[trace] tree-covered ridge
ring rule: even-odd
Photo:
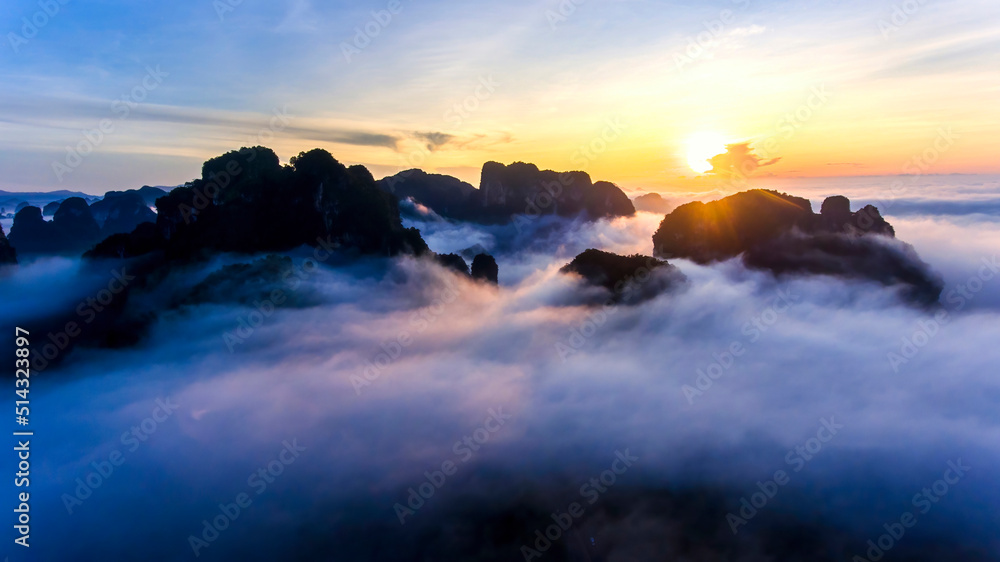
[[[93,257],[130,257],[161,249],[169,259],[190,259],[207,253],[224,251],[245,253],[283,251],[303,245],[322,245],[352,250],[367,254],[397,255],[403,253],[419,255],[429,250],[416,229],[402,227],[396,198],[379,189],[370,173],[362,166],[344,166],[325,150],[315,149],[292,158],[288,165],[281,165],[278,157],[271,149],[258,146],[230,152],[204,162],[201,178],[173,190],[156,201],[157,215],[155,228],[140,228],[129,234],[109,237],[88,254]]]

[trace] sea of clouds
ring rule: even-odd
[[[34,553],[38,560],[154,559],[159,560],[848,560],[1000,560],[997,507],[1000,503],[1000,377],[1000,275],[994,270],[1000,245],[1000,219],[988,213],[888,213],[889,221],[947,283],[940,309],[922,310],[904,304],[894,290],[877,284],[820,277],[778,279],[731,262],[705,266],[673,259],[690,282],[635,306],[595,307],[591,289],[557,270],[585,248],[648,254],[661,214],[589,223],[536,219],[513,229],[415,220],[433,250],[444,253],[479,245],[497,256],[501,286],[478,284],[422,259],[364,260],[350,264],[315,263],[310,250],[294,253],[298,284],[281,287],[286,296],[309,295],[296,307],[214,304],[186,306],[160,314],[139,344],[118,349],[76,348],[64,361],[32,379]],[[2,295],[19,295],[0,309],[0,324],[30,326],[33,319],[76,304],[106,284],[107,272],[62,259],[36,261],[0,281]],[[224,263],[246,259],[231,256],[172,275],[161,286],[191,285]],[[896,526],[908,511],[916,524]]]

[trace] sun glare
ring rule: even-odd
[[[692,136],[685,142],[687,161],[691,169],[697,173],[702,174],[710,170],[713,166],[708,162],[712,157],[726,152],[726,141],[723,136],[715,133],[703,132]]]

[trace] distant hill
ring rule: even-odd
[[[24,256],[41,255],[77,255],[91,248],[98,242],[111,235],[131,232],[143,223],[155,223],[158,215],[150,208],[156,200],[169,192],[159,188],[145,186],[139,189],[107,192],[103,198],[88,196],[92,201],[79,197],[70,197],[49,202],[42,207],[22,202],[18,204],[10,232],[9,243]],[[45,194],[49,196],[71,193],[64,191]],[[44,217],[53,217],[48,222]]]
[[[641,211],[665,214],[674,209],[677,205],[675,201],[664,198],[659,193],[649,193],[638,196],[633,199],[633,204],[637,211]]]
[[[9,197],[22,199],[35,198],[56,199],[61,198],[80,197],[86,199],[98,199],[101,197],[84,193],[65,190],[60,190],[48,192],[13,192],[0,190],[0,202]]]
[[[49,192],[12,192],[0,190],[0,215],[6,215],[15,213],[18,209],[18,206],[24,207],[29,205],[41,208],[51,203],[75,197],[79,197],[89,202],[97,201],[101,197],[83,193],[65,190],[61,190]]]
[[[43,209],[43,216],[51,217],[62,201],[72,198],[80,198],[90,204],[100,201],[110,194],[119,194],[124,192],[115,191],[107,192],[103,197],[75,191],[61,190],[46,192],[15,192],[0,190],[0,218],[6,217],[10,218],[18,211],[27,206],[34,206]],[[144,186],[136,190],[127,190],[131,192],[138,192],[148,207],[154,207],[156,198],[163,196],[174,188],[170,186]]]

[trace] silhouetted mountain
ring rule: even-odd
[[[478,215],[482,213],[478,190],[470,184],[448,175],[430,174],[418,169],[412,169],[378,181],[378,186],[395,195],[401,200],[409,198],[432,209],[441,216],[458,220],[474,221]]]
[[[28,206],[18,211],[15,215],[10,236],[10,244],[16,248],[20,248],[23,253],[38,253],[51,251],[56,242],[52,224],[44,220],[41,211],[38,207]]]
[[[891,225],[883,219],[876,207],[869,204],[854,214],[850,209],[850,200],[843,196],[830,196],[822,203],[818,230],[830,232],[859,232],[875,234],[880,234],[891,237],[895,237],[895,232]]]
[[[16,250],[11,246],[1,225],[0,226],[0,266],[17,264]]]
[[[494,284],[498,284],[498,275],[499,269],[494,257],[488,254],[482,253],[475,255],[472,261],[471,269],[463,257],[457,254],[452,253],[450,254],[438,254],[433,257],[440,265],[470,277],[475,280],[488,282]]]
[[[575,257],[570,263],[559,270],[563,273],[578,274],[590,284],[603,287],[612,293],[611,299],[615,302],[638,302],[653,297],[661,291],[686,282],[686,277],[675,267],[664,261],[639,254],[624,256],[594,249],[588,249]]]
[[[308,288],[290,290],[285,273],[291,270],[289,257],[273,255],[248,263],[225,266],[189,289],[163,281],[192,262],[223,252],[250,254],[291,250],[304,245],[316,246],[315,255],[339,264],[353,261],[361,254],[392,256],[405,253],[415,255],[430,254],[418,230],[402,226],[395,198],[377,188],[371,174],[362,166],[345,167],[322,149],[301,153],[284,167],[271,149],[256,147],[231,152],[204,162],[202,178],[174,189],[157,200],[156,222],[143,222],[131,232],[113,234],[84,255],[88,258],[130,259],[116,271],[128,272],[130,281],[100,316],[100,322],[81,326],[82,332],[69,345],[130,346],[140,339],[162,310],[187,304],[247,302],[272,297],[275,290],[282,290],[280,306],[307,306],[312,295]],[[15,226],[31,240],[46,240],[61,227],[81,227],[68,214],[86,210],[91,229],[97,228],[89,209],[67,199],[51,223],[44,222],[37,206],[21,212]],[[115,218],[116,210],[144,205],[138,192],[128,192],[110,197],[109,221]],[[66,315],[50,318],[53,329],[75,319],[75,310]],[[83,267],[102,268],[107,265],[89,261]],[[155,298],[132,298],[135,293],[147,297],[155,293]]]
[[[657,193],[649,193],[636,197],[633,201],[633,205],[637,211],[641,211],[665,214],[674,208],[675,205]]]
[[[156,222],[156,213],[149,208],[148,198],[167,194],[162,189],[145,186],[139,190],[111,191],[88,207],[86,198],[76,196],[46,203],[37,218],[32,210],[16,220],[11,232],[12,244],[31,254],[78,254],[90,248],[101,239],[114,234],[131,232],[143,222]],[[72,193],[61,191],[50,194],[40,193],[28,194],[37,199],[46,199],[52,195]],[[54,219],[49,223],[37,219],[51,215]],[[19,205],[20,210],[38,206],[26,204]]]
[[[471,268],[471,275],[473,279],[486,281],[496,285],[498,282],[498,277],[499,269],[494,257],[488,254],[482,253],[474,257]]]
[[[63,237],[67,237],[67,241],[77,240],[77,247],[86,248],[93,244],[100,236],[100,227],[89,208],[87,201],[78,197],[71,197],[62,202],[54,214],[52,222]]]
[[[263,146],[233,151],[205,162],[201,178],[171,191],[156,201],[157,212],[155,232],[141,227],[131,234],[113,236],[102,242],[88,255],[92,257],[129,257],[156,250],[162,251],[167,259],[195,259],[216,252],[276,252],[307,245],[349,249],[363,253],[390,255],[402,253],[423,254],[428,249],[417,230],[403,228],[396,199],[379,189],[370,173],[362,166],[345,167],[324,150],[318,149],[301,153],[286,166],[282,166],[275,152]]]
[[[55,201],[46,204],[42,209],[43,217],[48,216],[53,216],[58,209],[63,200]]]
[[[470,275],[469,266],[461,256],[452,253],[450,254],[440,254],[435,256],[435,260],[441,265],[445,267],[466,275]]]
[[[156,213],[151,210],[139,190],[130,190],[122,192],[113,191],[106,193],[103,199],[94,203],[90,207],[95,219],[102,224],[102,235],[106,237],[114,234],[131,232],[140,224],[144,222],[156,222]],[[167,193],[160,190],[155,190],[165,195]]]
[[[141,196],[148,206],[154,206],[157,199],[167,194],[169,191],[158,187],[144,186],[136,190],[140,196]]]
[[[653,237],[654,255],[667,258],[686,258],[701,263],[730,259],[740,255],[747,266],[780,274],[822,274],[874,280],[886,285],[903,284],[905,298],[923,304],[936,303],[943,287],[941,282],[918,257],[911,246],[895,240],[893,228],[881,216],[877,209],[870,205],[851,213],[849,199],[840,196],[830,197],[823,203],[820,214],[815,214],[808,200],[769,190],[750,190],[708,203],[694,202],[680,206],[665,217]]]
[[[15,215],[10,236],[10,244],[22,254],[79,254],[94,245],[100,238],[100,229],[91,212],[87,203],[83,198],[71,197],[61,203],[55,213],[51,222],[45,221],[39,208],[34,206],[25,207]]]
[[[12,192],[0,190],[0,215],[8,215],[12,216],[18,211],[28,206],[35,206],[43,209],[43,216],[49,217],[53,215],[59,204],[66,199],[72,197],[80,197],[89,202],[98,199],[97,197],[79,192],[60,190],[49,192]]]
[[[506,166],[496,162],[488,162],[483,165],[479,189],[450,176],[430,174],[417,170],[408,170],[378,181],[381,188],[401,199],[411,198],[445,218],[489,224],[503,224],[513,221],[515,215],[535,216],[553,214],[566,217],[583,216],[592,220],[606,217],[629,216],[636,211],[627,196],[613,183],[600,181],[592,184],[591,178],[584,172],[558,172],[538,169],[536,165],[519,162]]]

